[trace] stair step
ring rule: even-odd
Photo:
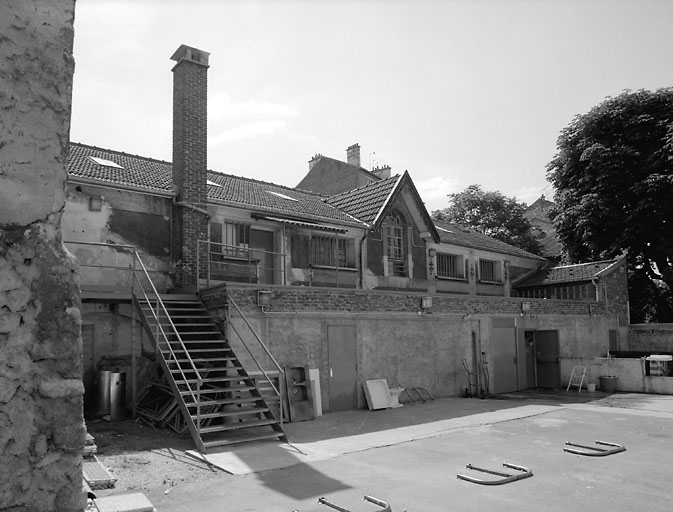
[[[262,407],[256,408],[238,408],[237,410],[225,411],[221,411],[210,413],[202,413],[200,416],[201,419],[216,418],[229,418],[243,416],[247,416],[257,414],[261,414],[270,410],[266,407]],[[196,422],[198,417],[195,413],[191,415],[192,420]]]
[[[217,405],[215,406],[224,405],[238,405],[251,404],[262,401],[259,397],[242,397],[238,398],[231,398],[214,400],[208,399],[202,399],[202,407],[206,406]],[[189,402],[185,401],[185,405],[189,408],[194,408],[198,405],[194,402]]]
[[[239,436],[235,438],[226,438],[207,441],[203,441],[203,446],[206,450],[209,448],[213,448],[219,446],[223,446],[251,442],[283,438],[286,435],[282,432],[273,431],[253,435]]]
[[[239,367],[230,366],[228,367],[196,367],[196,370],[203,373],[221,372],[225,372],[242,368],[243,367]],[[194,373],[194,369],[190,366],[187,367],[171,369],[170,371],[172,374],[189,373]]]
[[[215,357],[211,358],[191,358],[191,361],[195,363],[220,362],[232,362],[237,361],[237,357]],[[190,359],[178,359],[170,362],[185,363],[189,363]],[[231,366],[227,368],[238,368],[235,366]]]
[[[261,426],[272,425],[277,422],[273,419],[262,419],[260,420],[244,421],[236,422],[204,427],[200,429],[201,434],[207,434],[215,432],[222,432]]]
[[[202,388],[200,391],[201,395],[208,394],[226,393],[241,392],[251,391],[257,389],[253,386],[230,386],[232,387],[220,388]],[[193,392],[196,396],[196,390],[188,390],[184,389],[179,391],[182,396],[190,396]]]
[[[229,377],[224,376],[220,377],[203,378],[202,382],[206,383],[219,382],[235,382],[240,381],[251,380],[249,378],[240,376],[233,376]],[[175,381],[178,385],[183,384],[195,384],[199,381],[197,379],[193,379],[181,380],[175,379]]]

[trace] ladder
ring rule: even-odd
[[[571,375],[566,391],[569,391],[570,387],[574,385],[578,386],[578,393],[580,393],[582,389],[582,386],[585,381],[586,371],[586,366],[574,366]],[[580,379],[578,383],[574,383],[576,379]]]

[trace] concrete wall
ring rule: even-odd
[[[629,328],[628,346],[625,350],[638,351],[644,351],[654,353],[660,352],[667,353],[673,352],[673,324],[631,324]]]
[[[171,201],[165,198],[134,192],[81,185],[69,184],[62,224],[63,238],[69,250],[75,255],[80,266],[80,284],[87,287],[106,286],[131,287],[132,276],[129,270],[133,265],[133,254],[129,251],[112,247],[116,245],[134,245],[157,287],[161,292],[174,286],[169,276],[171,258],[170,249]],[[89,211],[89,197],[102,197],[102,211]],[[97,243],[110,244],[110,247],[90,245],[85,243]]]
[[[621,392],[629,392],[663,394],[673,394],[673,377],[646,376],[644,368],[645,361],[641,358],[611,358],[608,366],[608,358],[565,358],[561,361],[563,373],[566,377],[563,381],[565,387],[568,383],[573,366],[585,366],[587,370],[586,377],[586,382],[596,384],[596,388],[600,390],[600,377],[611,374],[618,377],[616,391]],[[574,383],[579,382],[575,378]]]
[[[609,347],[609,330],[617,328],[615,316],[596,313],[602,306],[598,303],[590,315],[588,305],[574,301],[531,301],[531,311],[521,315],[522,299],[492,298],[434,295],[432,310],[423,313],[420,306],[423,294],[408,292],[270,287],[272,293],[271,306],[263,313],[256,304],[256,286],[228,285],[202,291],[201,296],[213,315],[225,325],[228,293],[240,307],[251,324],[281,364],[304,364],[320,370],[322,403],[325,411],[329,411],[329,366],[327,330],[330,325],[355,325],[357,356],[356,366],[359,384],[359,407],[365,407],[361,386],[363,380],[386,379],[390,387],[424,387],[437,397],[462,395],[468,384],[462,361],[466,359],[471,368],[474,364],[472,342],[474,335],[477,355],[483,353],[489,363],[492,377],[498,373],[491,358],[496,351],[493,318],[509,318],[513,327],[512,356],[516,355],[516,341],[527,330],[554,330],[559,332],[560,357],[565,358],[573,356],[598,357],[606,353]],[[234,324],[248,342],[254,338],[237,315],[233,315]],[[239,356],[246,352],[235,345],[237,338],[230,325],[228,335]],[[522,372],[519,387],[524,390],[526,381],[525,369],[513,367],[512,371]],[[572,369],[562,364],[561,379],[566,382]],[[249,358],[243,358],[246,368],[255,370]],[[492,380],[491,390],[501,387],[501,383]],[[264,361],[260,349],[255,349],[256,354]]]
[[[83,509],[81,454],[85,438],[82,413],[82,380],[79,296],[75,281],[76,264],[61,244],[61,215],[65,202],[66,158],[68,147],[71,97],[74,62],[72,57],[74,0],[6,0],[0,4],[0,32],[4,41],[0,47],[0,107],[3,131],[0,156],[0,343],[2,350],[0,366],[0,509],[15,512],[44,511],[74,511]]]

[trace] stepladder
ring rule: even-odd
[[[574,366],[567,386],[566,391],[569,391],[572,386],[577,386],[578,390],[578,393],[581,392],[583,384],[586,382],[586,366]]]

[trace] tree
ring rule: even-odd
[[[484,192],[478,184],[468,186],[463,192],[449,194],[449,207],[441,210],[432,211],[432,216],[434,220],[466,225],[484,234],[534,254],[540,254],[541,248],[539,243],[532,234],[532,226],[523,214],[527,206],[498,192]]]
[[[551,216],[560,239],[572,262],[611,258],[627,251],[630,270],[640,287],[631,289],[639,297],[631,297],[632,302],[640,304],[641,311],[632,311],[635,315],[658,319],[671,318],[671,291],[673,287],[673,183],[673,87],[653,91],[626,91],[615,98],[608,98],[585,114],[576,117],[561,133],[557,142],[557,154],[548,165],[548,178],[555,188],[555,206]]]

